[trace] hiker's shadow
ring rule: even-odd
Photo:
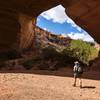
[[[97,87],[93,86],[84,86],[80,87],[82,88],[85,89],[83,88],[91,89],[95,89]]]

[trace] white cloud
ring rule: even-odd
[[[49,10],[42,13],[41,16],[42,16],[48,20],[52,20],[54,22],[61,23],[61,24],[67,21],[67,17],[68,17],[65,12],[65,8],[63,6],[59,5]]]
[[[84,41],[90,42],[94,42],[94,40],[89,34],[85,32],[81,33],[76,33],[70,32],[72,33],[66,34],[73,39],[82,39]]]
[[[74,21],[70,18],[68,16],[65,11],[65,8],[61,5],[59,5],[49,10],[44,12],[41,14],[40,15],[48,20],[52,20],[54,23],[58,23],[63,24],[65,22],[66,22],[72,25],[72,27],[76,28],[79,32],[80,33],[76,33],[72,32],[68,34],[61,34],[65,37],[67,37],[68,36],[72,38],[73,39],[81,39],[85,41],[94,42],[94,39],[89,35],[88,34],[88,33],[84,31],[83,33],[83,31],[80,27],[76,25]]]
[[[52,20],[54,23],[58,23],[62,24],[62,23],[66,22],[72,25],[72,27],[78,28],[76,29],[80,32],[83,30],[78,26],[76,25],[74,21],[70,18],[68,16],[65,11],[65,8],[61,5],[59,5],[53,8],[51,8],[51,9],[46,11],[41,14],[40,15],[48,20]]]
[[[37,22],[41,21],[39,20],[41,19],[37,18]]]
[[[60,34],[64,37],[67,37],[69,35],[62,33],[64,34]]]
[[[82,30],[82,29],[74,23],[71,23],[72,27],[75,27],[80,33]]]
[[[47,31],[47,28],[43,28],[43,30]]]

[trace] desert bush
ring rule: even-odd
[[[78,60],[84,64],[89,65],[89,63],[92,59],[93,61],[97,56],[98,58],[98,53],[97,49],[92,46],[90,46],[92,45],[88,43],[81,40],[72,40],[68,48],[67,46],[63,51],[63,54],[70,57],[75,59]]]
[[[29,70],[30,69],[34,66],[39,63],[41,63],[41,57],[39,56],[33,56],[33,58],[25,61],[21,64],[23,65],[25,69]]]
[[[42,49],[42,56],[44,60],[54,59],[53,60],[59,59],[59,57],[60,53],[56,51],[56,49],[54,47],[50,46],[47,47]]]

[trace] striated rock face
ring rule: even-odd
[[[19,51],[28,47],[32,43],[34,32],[34,28],[36,21],[35,23],[35,19],[33,19],[33,18],[21,13],[18,13],[12,10],[8,11],[10,10],[8,10],[4,12],[0,12],[0,52],[4,51],[2,52],[7,51],[13,49],[18,49]]]
[[[45,0],[24,0],[1,0],[0,3],[0,52],[10,50],[14,48],[18,50],[22,50],[28,48],[32,43],[32,38],[34,34],[34,27],[36,17],[42,12],[51,8],[58,5],[58,4],[62,4],[66,9],[67,14],[79,25],[88,31],[91,36],[94,37],[95,40],[100,43],[100,28],[99,30],[100,22],[100,0],[87,0],[85,3],[85,0]],[[33,19],[34,17],[35,19]]]
[[[19,41],[19,49],[21,50],[27,48],[32,44],[34,36],[35,24],[35,19],[32,18],[28,16],[21,14],[19,14],[19,21],[21,28],[19,33],[18,34],[18,38],[17,38]]]
[[[34,48],[42,48],[50,46],[57,48],[61,48],[62,49],[64,47],[68,46],[70,42],[72,39],[69,37],[64,37],[61,35],[56,35],[49,32],[45,31],[42,29],[36,26],[35,29],[34,33],[35,31],[34,36],[34,43],[33,41],[34,45]]]

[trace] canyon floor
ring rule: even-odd
[[[75,87],[72,86],[74,80],[73,79],[72,75],[72,71],[68,71],[64,69],[60,69],[62,70],[54,71],[39,70],[23,71],[8,71],[0,72],[0,100],[100,100],[100,72],[85,72],[83,76],[84,78],[82,79],[83,83],[83,87],[81,89],[79,86],[79,80],[77,80],[77,86]]]

